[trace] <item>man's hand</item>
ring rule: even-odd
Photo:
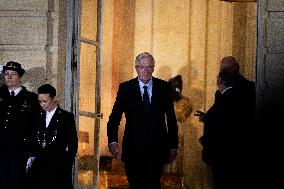
[[[116,142],[112,142],[114,143],[109,144],[109,150],[114,157],[115,159],[119,159],[119,144]]]
[[[196,114],[195,112],[194,116],[198,116],[199,117],[199,121],[202,122],[206,121],[205,120],[206,113],[205,113],[201,111],[196,111]]]
[[[177,149],[170,149],[169,153],[169,157],[168,162],[170,164],[174,161],[177,155]]]

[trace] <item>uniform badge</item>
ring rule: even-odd
[[[44,148],[46,147],[46,141],[44,141],[41,143],[41,147]]]

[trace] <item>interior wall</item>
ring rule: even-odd
[[[134,29],[135,7],[135,0],[121,0],[119,1],[113,1],[113,26],[114,34],[113,32],[112,55],[112,74],[113,88],[117,88],[120,81],[126,81],[130,77],[132,77],[132,64],[134,45]]]
[[[251,2],[249,3],[232,3],[233,11],[233,50],[232,55],[234,55],[240,64],[240,72],[248,79],[255,81],[255,76],[256,54],[256,7],[256,2]]]
[[[103,26],[102,24],[103,30],[102,35],[102,49],[104,49],[102,52],[102,72],[101,77],[102,75],[101,88],[101,111],[103,114],[103,119],[101,119],[100,136],[100,140],[102,145],[100,145],[101,155],[110,155],[109,152],[107,143],[107,135],[106,126],[108,119],[108,117],[112,109],[113,97],[115,87],[111,87],[114,85],[113,78],[116,78],[116,73],[113,73],[114,70],[112,69],[113,65],[112,63],[113,57],[112,59],[113,49],[113,27],[114,29],[113,22],[114,22],[113,15],[114,14],[113,9],[113,0],[103,2],[102,20]]]

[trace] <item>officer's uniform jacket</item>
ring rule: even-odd
[[[21,159],[27,157],[31,149],[31,144],[34,126],[33,122],[36,111],[39,111],[39,105],[36,94],[32,92],[27,91],[26,87],[22,87],[22,89],[16,96],[12,97],[10,95],[7,87],[3,85],[0,89],[0,144],[1,154],[1,158],[6,158]]]
[[[76,154],[77,150],[78,142],[76,128],[73,114],[64,110],[59,107],[58,106],[47,128],[45,120],[46,116],[46,111],[40,111],[40,115],[36,118],[36,141],[37,149],[36,156],[42,158],[48,155],[48,159],[54,159],[58,160],[61,158],[65,158],[67,157],[73,160]]]
[[[73,114],[58,107],[57,108],[49,123],[48,127],[46,127],[46,111],[41,111],[36,120],[36,135],[35,143],[36,147],[35,158],[31,170],[32,176],[36,182],[34,188],[65,188],[67,189],[72,188],[72,165],[75,159],[77,151],[78,145],[78,141],[75,123],[74,116]]]

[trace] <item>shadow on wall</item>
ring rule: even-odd
[[[202,87],[200,87],[192,86],[192,82],[197,79],[197,75],[198,73],[196,69],[192,69],[190,65],[188,63],[187,65],[181,68],[177,74],[181,75],[183,79],[183,96],[188,97],[189,97],[192,102],[196,102],[193,105],[195,110],[200,110],[204,108],[204,90],[202,90]],[[155,76],[162,79],[166,81],[173,77],[171,68],[168,66],[161,66],[159,69],[154,72]]]
[[[198,78],[197,73],[198,75],[198,71],[194,68],[191,67],[190,63],[188,63],[188,64],[180,69],[179,72],[183,79],[183,95],[189,97],[191,101],[192,103],[193,101],[193,108],[194,110],[198,110],[203,109],[204,103],[204,92],[201,87],[194,86],[192,83]]]
[[[207,167],[203,162],[201,158],[202,147],[198,141],[198,138],[202,135],[203,131],[203,127],[195,117],[191,115],[187,121],[184,125],[184,152],[183,150],[184,155],[183,159],[184,159],[183,167],[184,172],[185,182],[184,184],[186,188],[201,188],[212,189],[213,187],[210,172]],[[205,92],[202,86],[196,85],[198,76],[198,71],[196,68],[192,68],[190,63],[187,64],[179,70],[179,72],[183,79],[183,95],[188,98],[191,102],[193,107],[192,114],[197,110],[202,110],[204,107],[204,98]]]
[[[37,88],[43,84],[45,84],[46,80],[46,72],[44,68],[42,67],[35,67],[25,71],[27,72],[24,74],[22,84],[29,90],[35,92],[37,92]]]
[[[166,81],[170,79],[171,77],[172,79],[172,72],[170,67],[166,66],[161,66],[158,70],[153,73],[158,77],[156,78],[158,78],[162,79]]]

